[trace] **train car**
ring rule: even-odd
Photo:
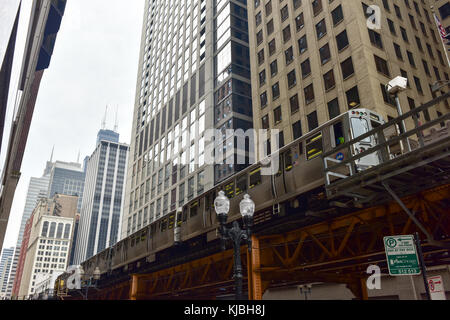
[[[254,222],[268,221],[277,215],[283,215],[288,203],[297,212],[303,212],[328,204],[321,198],[315,202],[315,198],[311,192],[324,187],[325,180],[323,159],[321,155],[384,124],[383,118],[373,111],[366,109],[356,109],[345,113],[329,121],[255,164],[227,179],[208,191],[187,203],[183,207],[164,216],[83,263],[83,268],[90,270],[98,266],[102,274],[121,269],[126,272],[129,264],[139,260],[149,263],[158,263],[158,254],[180,244],[202,236],[209,242],[218,239],[217,229],[219,225],[214,208],[214,200],[220,190],[224,191],[230,200],[230,210],[228,222],[240,219],[239,204],[247,192],[256,204],[256,213],[268,212],[267,217]],[[371,136],[356,144],[350,149],[336,153],[324,160],[338,162],[378,145],[378,137]],[[358,160],[355,167],[347,170],[363,170],[381,163],[381,158],[377,151]],[[272,165],[276,156],[279,160],[279,166],[275,174],[265,176],[263,171]]]

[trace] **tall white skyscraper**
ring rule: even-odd
[[[10,248],[4,248],[0,259],[0,299],[4,298],[8,296],[8,283],[9,275],[10,273],[13,260],[14,252],[14,247]]]
[[[225,134],[230,129],[249,129],[253,127],[250,77],[250,61],[248,43],[247,5],[245,1],[233,0],[210,1],[206,0],[146,0],[135,104],[126,193],[126,202],[121,238],[125,237],[154,221],[175,211],[189,201],[246,167],[246,164],[236,164],[237,155],[244,151],[234,147],[233,135]],[[212,129],[220,130],[226,140],[220,146],[218,141],[217,150],[223,149],[227,157],[226,162],[210,165],[206,159],[208,142],[206,132]]]
[[[123,212],[123,202],[125,189],[126,166],[128,159],[129,149],[128,145],[107,140],[103,137],[98,143],[94,152],[87,163],[86,177],[77,236],[77,242],[75,248],[74,264],[77,265],[94,255],[117,242],[119,238],[119,234],[120,223]]]

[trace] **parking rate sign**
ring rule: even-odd
[[[388,266],[389,271],[390,275],[394,276],[407,275],[417,275],[421,274],[420,266],[415,244],[414,237],[415,236],[409,235],[405,236],[394,236],[384,237],[384,242]]]

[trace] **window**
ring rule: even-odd
[[[423,52],[423,48],[420,38],[418,38],[417,36],[415,37],[417,45],[419,50]]]
[[[259,51],[258,54],[258,62],[260,66],[264,61],[265,56],[264,55],[264,49],[263,49]]]
[[[429,76],[431,76],[430,71],[428,65],[426,61],[422,59],[422,62],[424,67],[425,73]]]
[[[397,17],[401,20],[402,20],[402,17],[400,9],[397,5],[394,5],[395,12]]]
[[[293,47],[291,47],[286,50],[285,51],[285,55],[286,65],[290,64],[293,60],[294,59],[293,54]]]
[[[269,21],[266,26],[267,28],[267,35],[271,35],[273,33],[274,29],[273,19]]]
[[[396,33],[395,26],[393,21],[389,19],[387,19],[388,24],[390,31],[392,35],[396,35]]]
[[[309,75],[310,75],[311,71],[310,61],[308,57],[302,64],[301,62],[302,77],[305,78]]]
[[[266,71],[264,70],[260,72],[259,75],[259,85],[262,86],[266,83]]]
[[[282,115],[281,106],[280,106],[274,109],[274,121],[275,125],[279,124],[282,120]]]
[[[335,87],[335,81],[333,69],[330,70],[330,71],[323,75],[324,80],[325,90],[329,90]]]
[[[277,64],[277,60],[275,60],[270,64],[271,76],[272,77],[273,77],[277,74],[278,70]]]
[[[331,12],[333,23],[334,27],[335,26],[340,22],[342,21],[344,17],[343,16],[342,6],[340,4],[338,7]]]
[[[318,127],[318,123],[317,112],[315,111],[311,113],[307,116],[307,118],[309,130],[310,131],[311,131]]]
[[[283,7],[280,12],[281,12],[281,18],[282,22],[286,20],[289,16],[288,6],[287,5]]]
[[[262,129],[269,129],[269,119],[268,115],[264,115],[266,116],[263,116],[262,121]]]
[[[403,61],[403,58],[400,46],[398,44],[394,43],[393,42],[395,52],[398,59]]]
[[[275,100],[279,98],[280,94],[279,84],[278,82],[272,86],[272,96],[273,100]]]
[[[275,39],[274,39],[270,41],[269,44],[269,56],[273,55],[275,53],[276,49],[276,44]]]
[[[341,66],[343,77],[344,80],[354,74],[354,70],[352,60],[352,58],[350,57],[340,64],[342,65]]]
[[[376,55],[374,55],[375,62],[378,73],[379,72],[383,74],[388,77],[390,76],[389,70],[388,66],[387,61],[381,58]]]
[[[313,159],[319,156],[323,152],[322,133],[320,132],[314,136],[306,141],[306,156],[308,161]]]
[[[330,60],[331,59],[331,55],[330,50],[328,42],[327,44],[320,48],[319,51],[322,65],[323,64],[324,64]]]
[[[290,98],[290,102],[291,114],[293,114],[299,110],[299,103],[298,94],[297,94]]]
[[[405,42],[409,42],[408,37],[406,30],[402,27],[400,27],[401,34],[403,39]]]
[[[313,84],[311,84],[304,89],[305,100],[306,104],[308,104],[314,101],[315,98],[314,93]]]
[[[383,48],[382,37],[381,39],[381,34],[370,29],[368,29],[369,35],[370,40],[372,44],[381,49]]]
[[[338,98],[336,98],[327,103],[329,115],[330,120],[340,115],[340,112]]]
[[[386,88],[387,87],[383,84],[380,84],[380,87],[382,94],[384,102],[393,106],[395,106],[395,102],[394,100],[387,91]]]
[[[295,21],[296,25],[296,30],[297,32],[301,30],[304,26],[304,17],[303,13],[301,13],[296,17]]]
[[[421,84],[420,79],[414,76],[414,81],[418,92],[423,95],[423,90]]]
[[[261,108],[265,107],[267,104],[267,92],[265,92],[261,94],[260,97]]]
[[[258,33],[257,31],[256,37],[257,41],[257,45],[261,44],[263,41],[263,33],[261,29]]]
[[[283,29],[283,39],[284,43],[285,43],[291,39],[291,30],[289,24],[287,27]]]
[[[306,35],[302,36],[298,41],[299,46],[299,50],[300,54],[304,53],[308,48]]]
[[[314,16],[315,16],[321,12],[323,8],[322,5],[322,0],[314,0],[312,3],[313,10]]]
[[[272,12],[272,3],[270,0],[265,6],[265,10],[266,16],[269,16]]]
[[[407,51],[407,54],[409,62],[411,66],[416,67],[413,55],[410,51]]]
[[[288,81],[288,87],[290,88],[296,85],[296,76],[295,69],[292,70],[292,71],[288,73],[287,77]]]
[[[327,32],[326,30],[326,26],[325,19],[323,19],[318,23],[316,25],[316,34],[318,39],[322,38]]]
[[[344,30],[344,31],[337,35],[336,38],[338,50],[340,51],[347,47],[349,44],[349,43],[346,30]]]
[[[262,21],[262,17],[261,12],[258,12],[255,16],[255,20],[256,26],[260,26],[259,25]]]
[[[292,127],[293,129],[293,138],[294,140],[300,138],[302,136],[302,132],[301,121],[298,121],[294,123]]]
[[[348,109],[351,109],[359,106],[360,104],[360,100],[357,85],[346,92],[347,101],[348,105]]]

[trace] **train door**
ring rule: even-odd
[[[372,130],[372,127],[368,111],[363,110],[357,110],[349,112],[349,117],[350,125],[351,129],[352,139],[355,139],[363,135]],[[380,159],[379,152],[374,152],[370,154],[359,159],[355,161],[357,169],[361,171],[380,164]],[[353,145],[353,151],[355,155],[362,153],[376,146],[378,142],[377,141],[376,137],[373,135],[359,141]]]

